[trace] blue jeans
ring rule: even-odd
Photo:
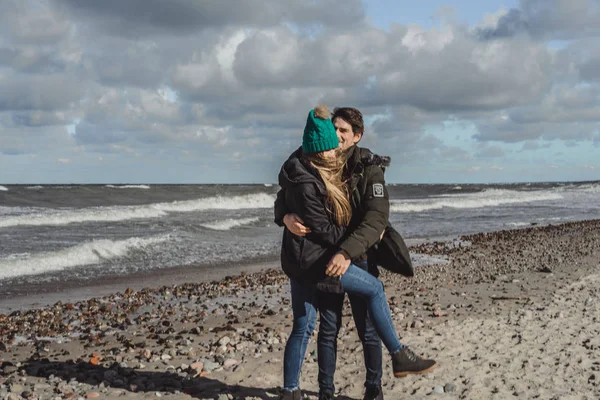
[[[400,351],[402,347],[395,329],[382,283],[376,278],[363,269],[351,264],[346,272],[342,275],[340,279],[343,290],[347,293],[363,299],[366,303],[368,312],[377,334],[387,349],[390,354]]]
[[[316,325],[316,315],[318,296],[318,292],[316,288],[311,286],[303,285],[291,279],[291,290],[293,317],[293,328],[286,344],[284,355],[284,390],[293,391],[299,387],[300,374],[310,336],[314,330]]]
[[[318,306],[318,292],[315,287],[302,285],[292,279],[291,284],[292,306],[294,319],[292,331],[285,348],[284,357],[284,389],[291,391],[298,388],[300,373],[309,339],[316,325],[316,310]],[[372,275],[356,266],[351,264],[347,271],[343,274],[340,280],[344,292],[361,298],[366,302],[368,311],[376,331],[390,354],[400,351],[402,347],[395,330],[382,283]]]
[[[320,320],[318,340],[318,357],[319,371],[318,380],[320,393],[335,394],[334,377],[337,357],[337,337],[341,326],[344,295],[340,294],[321,292],[319,296],[319,308]],[[366,299],[352,293],[349,298],[358,335],[362,343],[366,375],[365,386],[367,388],[380,388],[382,376],[382,348],[380,340],[369,316]]]

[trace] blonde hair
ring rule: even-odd
[[[346,161],[345,152],[338,148],[334,158],[328,158],[324,156],[322,152],[307,154],[305,156],[309,162],[318,172],[324,183],[327,192],[326,205],[326,209],[333,217],[336,224],[340,226],[347,226],[350,222],[352,214],[352,210],[349,198],[349,191],[348,186],[343,179],[343,172]]]

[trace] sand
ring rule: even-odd
[[[384,393],[386,399],[420,398],[469,399],[600,399],[600,268],[600,220],[473,235],[461,238],[466,245],[428,243],[413,247],[410,251],[449,257],[450,264],[419,268],[412,280],[386,273],[382,275],[396,327],[403,342],[417,352],[436,359],[440,366],[430,374],[399,379],[393,377],[389,357],[384,355]],[[0,398],[77,398],[260,399],[277,398],[277,388],[282,382],[283,347],[291,326],[288,281],[277,269],[208,283],[175,285],[144,290],[131,290],[99,299],[74,303],[62,302],[51,307],[0,316],[0,358],[4,375],[0,378]],[[347,307],[339,339],[336,384],[339,399],[362,399],[364,372],[361,346]],[[306,398],[317,398],[316,334],[310,342],[301,382]]]

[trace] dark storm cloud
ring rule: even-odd
[[[52,0],[60,10],[68,11],[79,17],[86,18],[100,29],[108,33],[128,36],[136,33],[157,34],[161,33],[172,34],[185,34],[209,28],[219,29],[225,26],[247,26],[260,27],[277,25],[283,22],[312,25],[317,24],[328,26],[344,25],[349,21],[358,22],[364,18],[364,10],[359,0],[320,0],[316,1],[294,0],[285,1],[275,0],[241,0],[234,3],[221,0],[207,0],[203,1],[193,0],[130,0],[126,1],[116,0]]]

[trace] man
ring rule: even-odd
[[[351,262],[378,277],[379,274],[374,257],[370,250],[377,243],[388,224],[389,216],[389,199],[384,177],[384,169],[389,163],[389,158],[376,156],[369,150],[357,146],[364,133],[364,124],[361,112],[353,107],[335,108],[332,118],[341,147],[348,155],[345,175],[348,180],[353,214],[347,235],[339,247],[339,252],[334,255],[326,267],[326,274],[332,276],[341,276],[347,269]],[[335,391],[334,378],[337,350],[337,336],[340,329],[344,294],[321,292],[319,298],[320,325],[318,339],[319,388],[320,386],[319,400],[332,400]],[[364,357],[366,369],[365,400],[384,400],[381,386],[382,370],[382,349],[381,342],[368,315],[366,302],[361,297],[349,295],[354,319],[359,337],[363,345]],[[288,230],[295,235],[302,236],[310,234],[310,230],[297,215],[287,213],[283,199],[285,194],[282,188],[278,194],[275,204],[275,222],[281,226],[285,225]],[[408,348],[403,347],[407,373],[424,373],[436,367],[431,362],[415,356]]]

